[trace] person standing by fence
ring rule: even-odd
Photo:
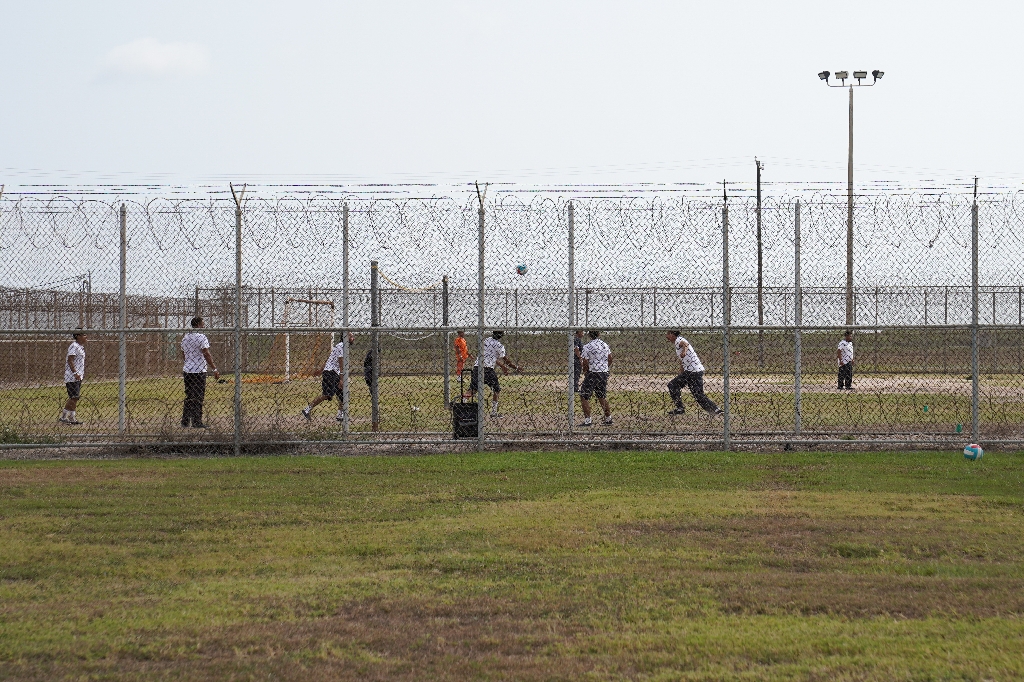
[[[220,376],[209,350],[210,344],[206,335],[200,332],[191,332],[183,336],[181,343],[185,396],[183,407],[182,427],[206,428],[203,418],[203,408],[208,367],[212,367],[215,378],[219,380]],[[201,329],[206,325],[201,317],[193,317],[190,324],[193,329]]]
[[[574,346],[574,393],[580,393],[580,379],[583,371],[582,358],[582,352],[584,347],[583,338],[584,330],[578,329],[575,333],[573,338]]]
[[[84,346],[87,342],[86,334],[76,331],[73,335],[73,340],[67,351],[64,372],[65,384],[68,397],[59,419],[63,424],[79,425],[83,422],[77,421],[76,410],[81,393],[81,385],[84,378],[85,360],[85,351]]]
[[[456,356],[457,367],[456,368],[456,376],[461,377],[466,362],[470,357],[465,336],[465,330],[459,329],[453,343]]]
[[[591,341],[585,345],[580,353],[580,359],[585,376],[579,391],[580,395],[584,420],[581,426],[592,426],[590,396],[596,396],[604,412],[603,425],[611,425],[612,421],[610,405],[607,399],[607,385],[613,358],[610,347],[599,337],[601,333],[597,330],[592,330],[588,332]]]
[[[680,364],[680,374],[668,383],[668,389],[675,408],[669,411],[669,415],[683,415],[685,411],[681,396],[683,387],[687,387],[695,400],[704,410],[713,415],[722,415],[722,410],[704,394],[704,367],[693,348],[677,329],[666,333],[666,339],[673,344]]]
[[[838,390],[852,390],[854,347],[852,340],[852,331],[847,329],[844,334],[844,338],[838,343],[836,356],[838,367]]]

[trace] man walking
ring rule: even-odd
[[[339,406],[335,421],[344,422],[344,412],[345,408],[343,390],[343,375],[345,364],[345,344],[344,340],[334,346],[325,364],[322,374],[322,387],[321,394],[313,398],[301,412],[302,416],[308,421],[311,421],[311,414],[313,409],[322,402],[329,402],[336,394]],[[354,343],[354,335],[349,331],[349,344]]]
[[[674,345],[680,367],[680,374],[667,384],[668,389],[675,408],[669,411],[669,415],[683,415],[685,411],[681,396],[683,387],[688,388],[698,405],[710,414],[719,415],[724,412],[704,394],[704,367],[693,348],[677,329],[666,333],[667,340]]]
[[[85,358],[85,351],[84,346],[87,342],[87,335],[77,330],[73,335],[73,341],[67,350],[64,371],[65,384],[68,398],[59,418],[60,422],[71,425],[79,425],[83,422],[77,421],[76,410],[81,393],[81,385],[84,378]]]
[[[854,347],[852,340],[852,330],[846,330],[843,339],[838,343],[836,356],[838,367],[838,390],[852,390]]]
[[[181,347],[184,361],[183,370],[185,397],[181,423],[183,427],[206,428],[203,418],[203,406],[205,398],[206,381],[208,368],[212,368],[215,378],[219,379],[220,375],[213,361],[209,350],[210,344],[206,335],[200,332],[192,332],[182,336]],[[193,317],[190,324],[193,329],[201,329],[206,325],[201,317]]]
[[[585,345],[580,353],[582,368],[585,375],[580,391],[581,403],[584,416],[584,420],[581,426],[588,427],[592,425],[590,400],[591,396],[596,396],[604,412],[603,424],[608,425],[612,424],[610,405],[607,399],[607,384],[613,357],[609,346],[599,338],[600,334],[599,330],[590,330],[588,334],[591,340]]]
[[[492,332],[492,337],[484,340],[482,357],[483,375],[483,383],[492,388],[492,407],[490,415],[493,419],[501,416],[498,411],[501,387],[495,367],[500,368],[506,375],[510,368],[520,372],[521,367],[514,364],[511,359],[506,356],[506,350],[500,340],[503,336],[503,331],[497,330]],[[481,358],[477,358],[474,364],[470,387],[471,398],[479,388],[479,374]],[[481,390],[481,401],[485,393]]]

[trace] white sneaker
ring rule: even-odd
[[[311,421],[311,411],[308,405],[306,409],[305,407],[301,412],[302,416],[308,421]]]
[[[613,422],[612,418],[609,416],[610,417],[606,417],[602,420],[602,424],[607,425],[611,425]]]

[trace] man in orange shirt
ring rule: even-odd
[[[457,336],[454,341],[454,347],[456,355],[457,365],[456,371],[457,375],[461,377],[464,367],[466,361],[470,358],[465,337],[465,331],[461,329],[457,331]]]

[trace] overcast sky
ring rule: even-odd
[[[954,180],[980,174],[984,181],[1012,184],[1024,178],[1024,137],[1021,133],[1024,2],[666,2],[530,1],[194,2],[62,2],[2,0],[0,182],[15,187],[32,182],[77,183],[152,179],[183,183],[207,181],[502,181],[540,182],[753,180],[755,155],[767,161],[765,180],[845,181],[847,91],[827,88],[816,77],[819,70],[883,69],[886,75],[877,87],[855,90],[857,179]]]

